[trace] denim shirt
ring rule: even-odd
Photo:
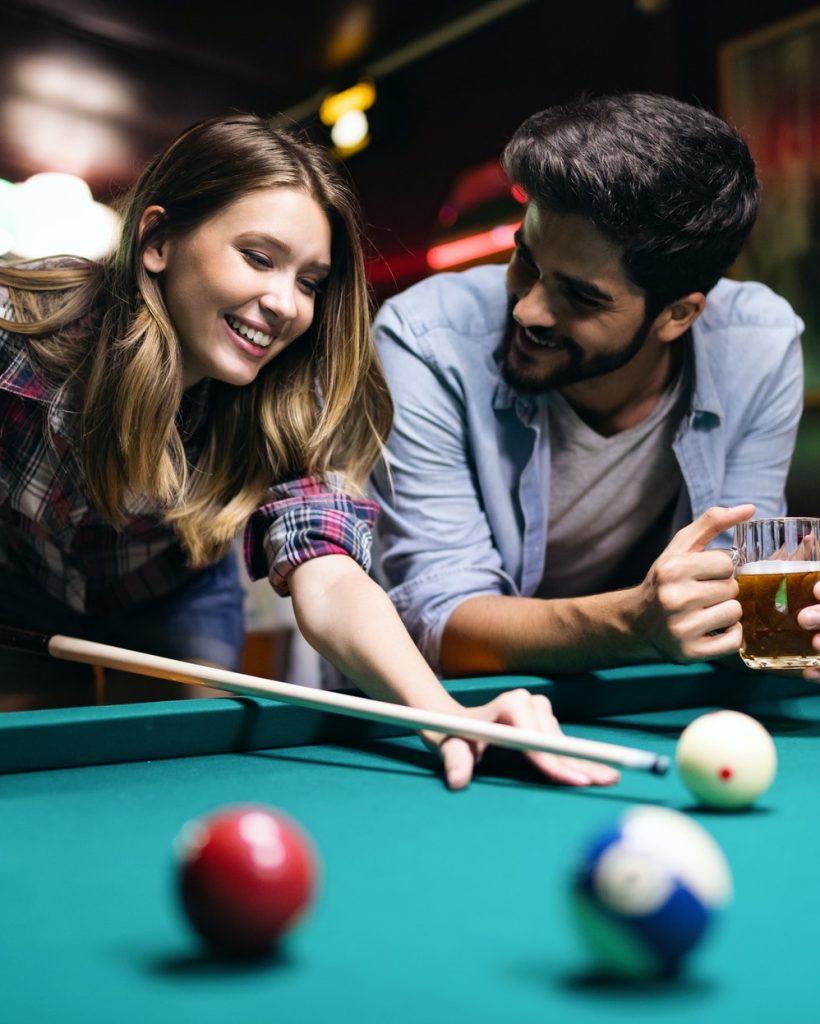
[[[399,613],[426,658],[436,668],[445,623],[458,604],[476,595],[533,595],[543,576],[549,519],[549,434],[544,395],[518,394],[500,375],[501,348],[508,310],[503,266],[483,266],[461,272],[434,275],[384,303],[375,321],[376,339],[395,404],[395,422],[388,444],[389,475],[381,468],[373,475],[373,493],[382,506],[376,537],[377,570]],[[694,381],[690,405],[672,444],[684,480],[672,525],[675,531],[715,503],[727,506],[752,501],[761,516],[785,513],[784,488],[802,410],[803,380],[800,338],[803,325],[788,303],[762,284],[721,280],[707,297],[707,306],[690,331]],[[714,543],[727,546],[727,536]]]

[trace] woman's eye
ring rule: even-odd
[[[268,256],[262,253],[252,250],[241,250],[243,256],[247,262],[256,267],[260,267],[268,269],[272,267],[272,263]]]
[[[324,289],[324,282],[310,279],[301,279],[300,282],[303,288],[315,296],[321,295]]]

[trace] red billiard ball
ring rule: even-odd
[[[316,887],[317,861],[311,840],[297,824],[279,811],[263,805],[241,805],[223,808],[183,826],[175,844],[179,863],[179,892],[183,909],[191,925],[210,946],[225,953],[256,955],[268,951],[301,917],[311,904]]]

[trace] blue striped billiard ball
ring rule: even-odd
[[[682,813],[652,806],[639,806],[624,813],[619,819],[592,838],[584,850],[575,874],[572,899],[576,923],[599,967],[607,974],[631,978],[652,978],[675,973],[704,936],[713,920],[732,897],[732,881],[729,866],[718,844],[703,827]]]

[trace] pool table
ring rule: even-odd
[[[0,903],[4,931],[0,1017],[4,1024],[177,1024],[296,1024],[486,1022],[680,1021],[719,1022],[820,1019],[820,703],[807,682],[698,666],[655,665],[560,679],[504,678],[464,680],[448,684],[466,703],[483,701],[502,688],[521,684],[550,695],[569,733],[672,753],[681,728],[709,707],[740,707],[756,715],[775,737],[781,767],[774,786],[753,810],[721,814],[696,807],[677,777],[628,772],[613,789],[574,790],[545,785],[518,755],[494,750],[467,792],[448,793],[419,739],[393,728],[243,697],[7,713],[0,717]],[[592,967],[567,911],[568,883],[580,848],[590,835],[638,802],[685,810],[720,842],[735,874],[735,900],[678,979],[638,986],[604,980]],[[244,963],[219,960],[200,947],[177,907],[172,840],[185,821],[222,805],[248,802],[272,804],[299,820],[314,838],[322,861],[320,892],[311,913],[268,960]]]

